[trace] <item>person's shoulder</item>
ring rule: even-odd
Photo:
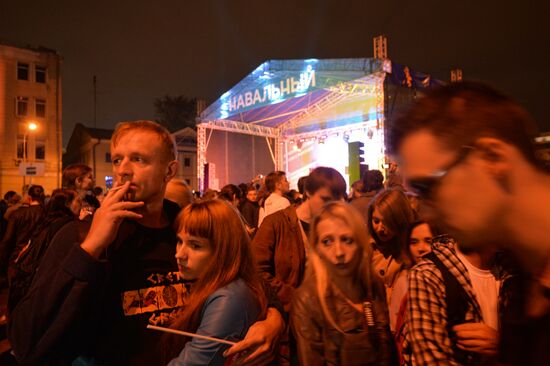
[[[317,297],[316,278],[314,274],[307,274],[299,287],[295,289],[294,293],[293,298],[300,299],[304,299],[312,297]]]
[[[89,230],[91,224],[89,222],[78,220],[72,220],[61,226],[54,236],[52,241],[58,242],[62,242],[79,243],[83,241]]]
[[[17,206],[13,206],[6,211],[11,211],[11,216],[15,218],[16,217],[20,217],[26,214],[28,211],[30,207],[30,206],[21,204],[23,205]]]
[[[409,286],[412,282],[417,284],[423,283],[426,285],[430,284],[432,286],[441,286],[444,281],[443,275],[441,271],[438,266],[430,259],[430,256],[420,258],[420,261],[411,268],[408,272]],[[436,256],[438,255],[432,252]]]
[[[282,205],[287,203],[290,204],[290,201],[285,197],[284,196],[277,193],[271,193],[268,197],[265,202],[266,205],[272,205],[275,207],[279,207]]]
[[[268,215],[264,218],[264,222],[270,222],[275,223],[279,222],[292,221],[292,220],[296,215],[295,210],[296,212],[296,208],[293,206],[289,206],[285,208]]]
[[[242,297],[250,295],[252,293],[250,289],[245,282],[245,281],[239,278],[220,288],[213,293],[210,297],[215,298],[213,297],[228,296]]]
[[[318,292],[316,286],[316,282],[315,275],[308,274],[302,283],[294,292],[292,298],[292,307],[295,309],[307,309],[313,313],[315,313],[320,307],[320,301]]]
[[[252,291],[242,279],[237,279],[213,292],[207,299],[205,305],[207,307],[216,304],[217,307],[222,306],[224,310],[227,314],[239,314],[256,305],[256,302]]]
[[[431,271],[438,270],[437,266],[436,265],[433,261],[428,258],[423,257],[409,270],[409,274],[423,273],[426,271]]]
[[[277,199],[277,206],[281,209],[285,208],[291,205],[290,201],[287,197],[283,196],[279,196]]]

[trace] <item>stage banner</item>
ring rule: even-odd
[[[292,98],[298,97],[317,90],[332,88],[339,85],[383,70],[383,61],[374,59],[344,59],[324,60],[311,59],[307,60],[273,60],[264,63],[246,77],[233,88],[222,95],[217,101],[207,108],[201,117],[202,120],[226,119],[231,116],[264,106],[279,103]]]

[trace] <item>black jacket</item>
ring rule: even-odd
[[[45,255],[28,293],[14,309],[10,322],[8,333],[16,358],[22,364],[52,364],[57,365],[70,364],[75,358],[101,365],[158,365],[160,354],[157,348],[161,334],[146,329],[146,325],[151,322],[165,326],[175,310],[180,307],[185,289],[178,274],[175,258],[176,235],[171,225],[161,229],[146,228],[132,221],[123,221],[114,242],[108,248],[102,260],[96,260],[81,249],[80,244],[82,223],[68,224],[56,234]],[[179,210],[179,206],[165,200],[164,209],[172,223]]]
[[[42,205],[33,205],[29,206],[25,205],[19,208],[12,213],[9,218],[8,223],[4,237],[0,244],[0,263],[4,268],[12,264],[17,257],[20,251],[27,243],[34,231],[37,225],[44,215],[44,209]]]

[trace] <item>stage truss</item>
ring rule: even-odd
[[[276,170],[288,171],[288,163],[287,158],[290,145],[301,140],[313,140],[321,142],[325,138],[330,135],[351,133],[362,129],[366,134],[373,133],[379,135],[383,140],[384,118],[384,86],[385,72],[378,72],[359,79],[339,83],[326,89],[331,92],[318,101],[298,111],[293,117],[276,127],[269,127],[256,124],[262,121],[260,120],[246,123],[227,119],[218,119],[204,122],[197,125],[198,162],[197,166],[200,188],[204,182],[204,166],[206,162],[206,155],[211,135],[214,130],[238,133],[256,136],[265,137],[268,144],[270,153]],[[320,116],[326,111],[336,106],[350,96],[370,95],[375,95],[376,101],[375,115],[368,119],[352,124],[300,133],[290,132],[300,126],[303,122],[316,116]],[[383,146],[380,152],[379,160],[383,163],[385,152]]]

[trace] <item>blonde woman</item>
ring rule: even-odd
[[[291,322],[297,342],[300,365],[385,365],[390,363],[390,347],[391,337],[388,325],[388,316],[384,288],[380,281],[372,272],[371,264],[372,253],[363,219],[354,208],[344,202],[334,202],[325,206],[312,223],[310,234],[309,268],[303,283],[296,291],[292,301]]]

